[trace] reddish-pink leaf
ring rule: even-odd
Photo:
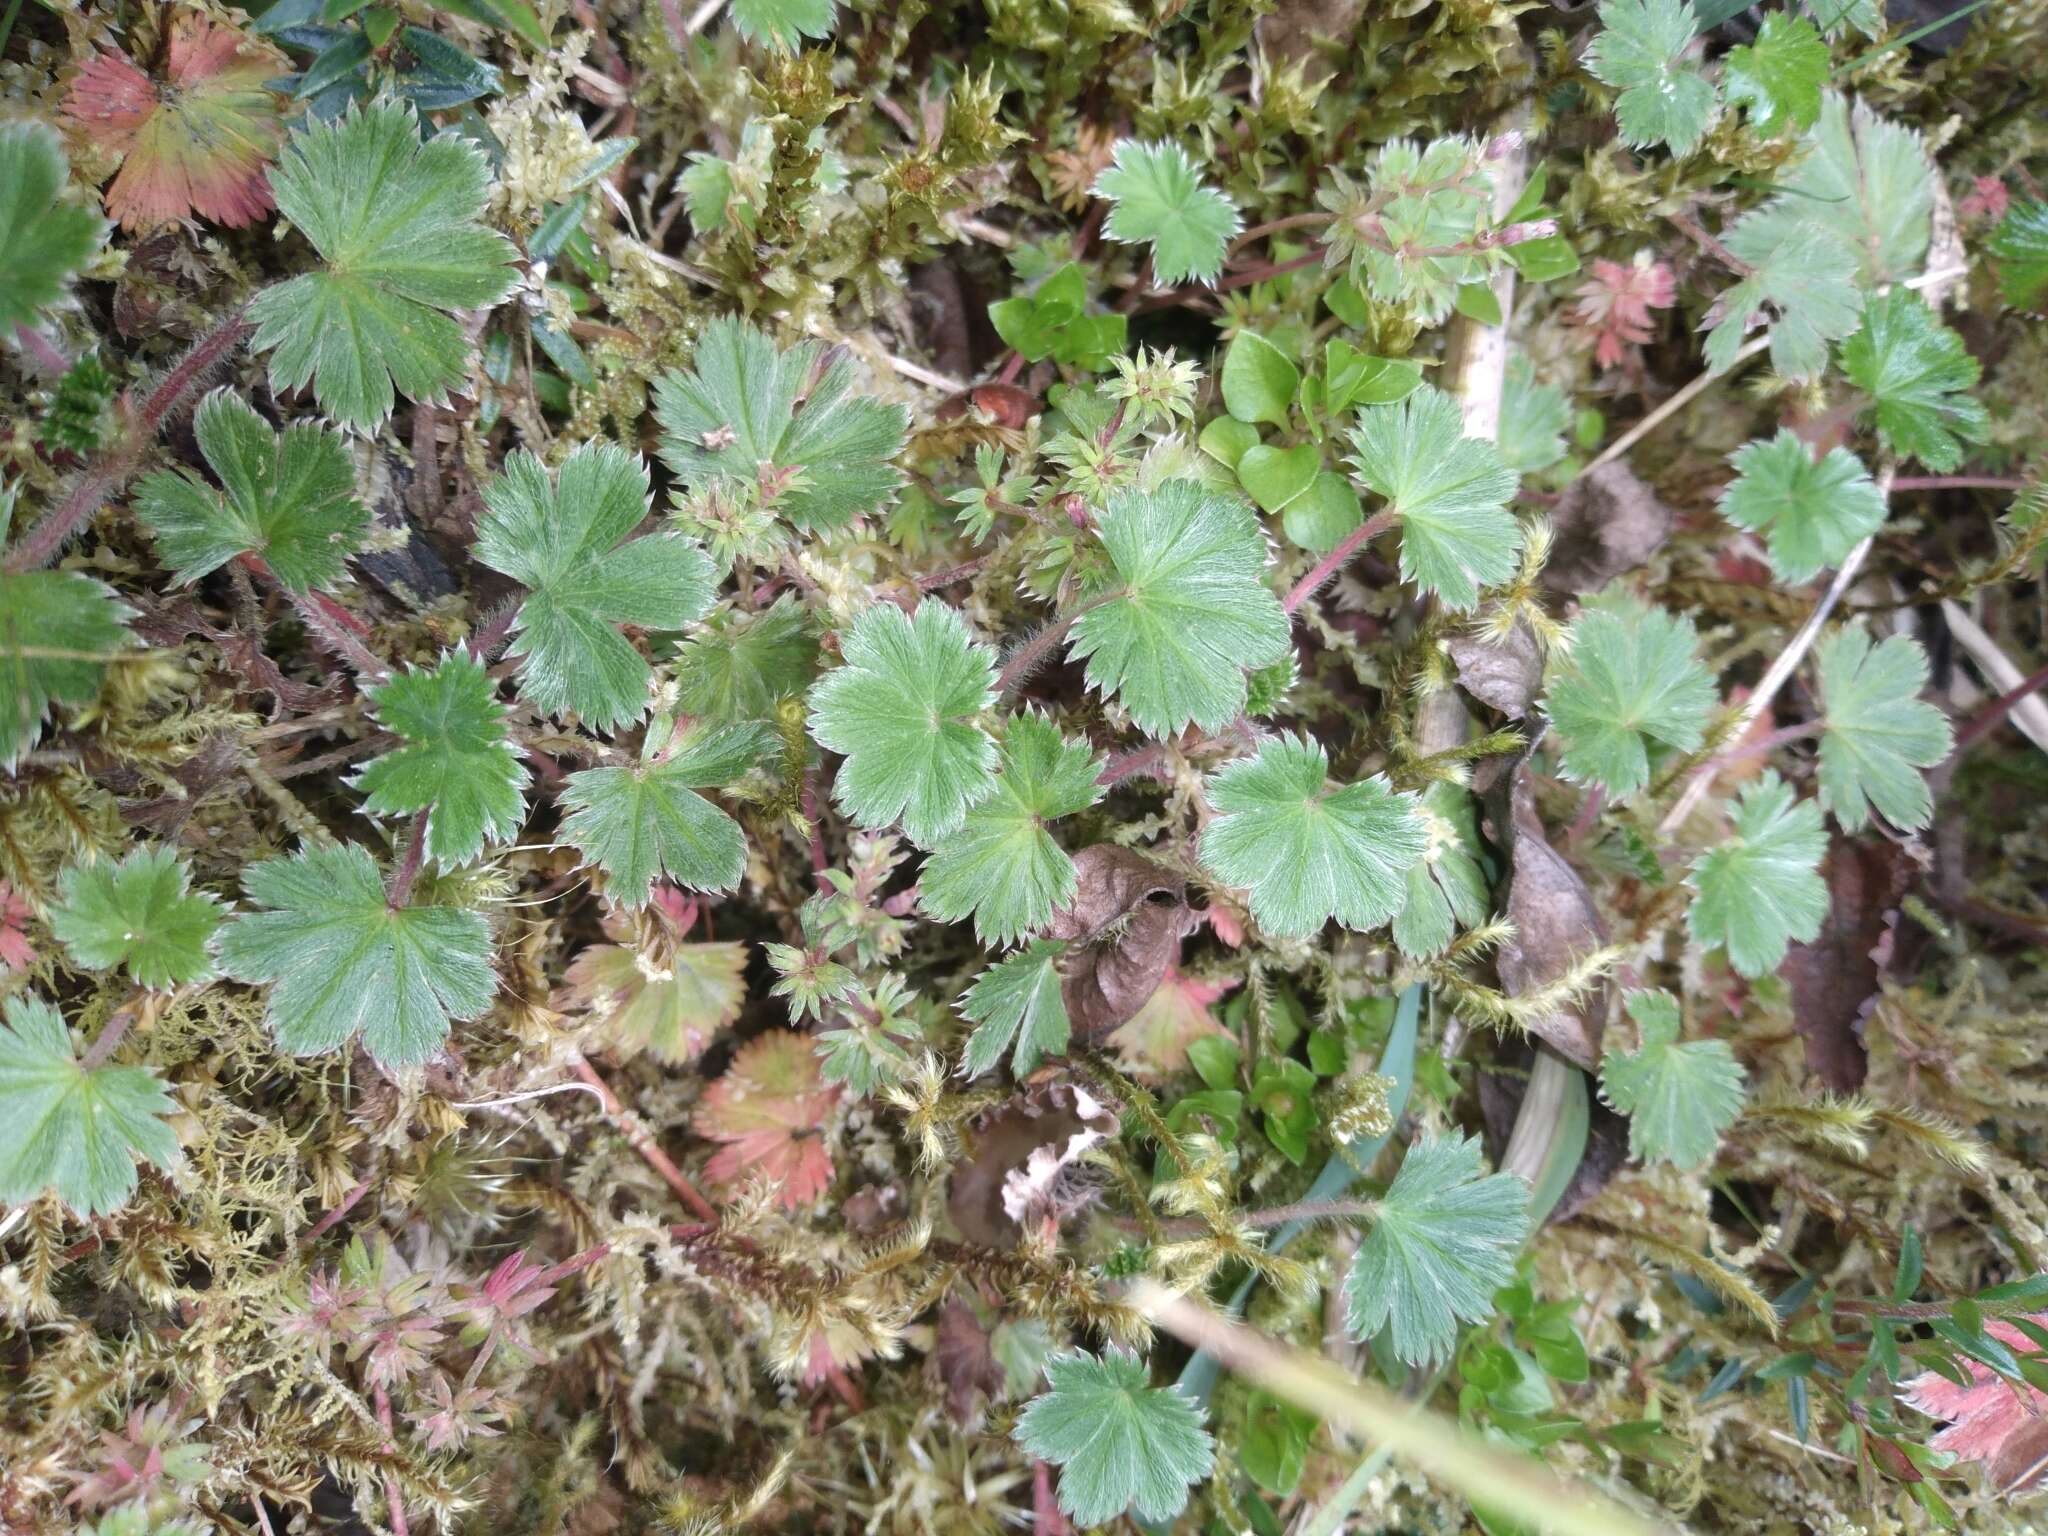
[[[100,147],[123,156],[122,166],[105,193],[106,211],[126,229],[141,229],[175,222],[194,214],[234,228],[249,224],[274,207],[265,172],[285,133],[280,98],[263,83],[287,71],[290,64],[267,44],[196,13],[181,13],[170,23],[164,77],[153,79],[122,51],[98,52],[76,77],[65,99],[64,112]]]
[[[1144,1074],[1177,1072],[1187,1065],[1187,1049],[1197,1038],[1228,1033],[1209,1009],[1238,983],[1234,981],[1208,982],[1186,976],[1172,965],[1143,1007],[1108,1037],[1108,1043],[1130,1069]]]
[[[1649,341],[1655,332],[1650,310],[1672,307],[1677,293],[1672,268],[1643,251],[1630,265],[1597,258],[1592,262],[1589,277],[1577,290],[1577,303],[1570,321],[1594,347],[1596,363],[1604,369],[1621,364],[1629,349]]]
[[[27,936],[27,927],[34,914],[26,899],[4,882],[0,882],[0,967],[16,970],[26,970],[35,960],[35,951]]]
[[[2010,1384],[1981,1363],[1963,1361],[1973,1381],[1967,1388],[1936,1372],[1926,1372],[1902,1384],[1901,1397],[1907,1405],[1925,1414],[1953,1421],[1931,1440],[1931,1449],[1953,1453],[1963,1460],[1992,1461],[2007,1440],[2048,1411],[2048,1394]],[[2039,1353],[2032,1340],[2008,1323],[1987,1321],[1985,1331],[2021,1354]],[[2028,1321],[2048,1326],[2048,1314],[2035,1314]]]
[[[793,1032],[777,1031],[760,1036],[739,1050],[730,1069],[707,1089],[694,1117],[698,1133],[724,1144],[705,1167],[705,1178],[714,1185],[733,1186],[759,1175],[778,1187],[783,1207],[794,1210],[814,1200],[830,1183],[833,1165],[821,1130],[838,1098],[838,1088],[825,1083],[810,1038]]]

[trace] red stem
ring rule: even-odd
[[[109,1060],[133,1021],[135,1015],[132,1005],[123,1004],[106,1022],[78,1064],[83,1072],[90,1072],[102,1066]]]
[[[706,1222],[716,1224],[719,1219],[717,1211],[645,1130],[629,1121],[623,1106],[608,1084],[583,1057],[576,1055],[571,1058],[572,1068],[580,1078],[597,1092],[608,1116],[633,1148],[668,1185],[691,1211]]]
[[[1987,489],[2017,491],[2025,489],[2028,483],[2025,479],[2014,477],[1980,476],[1934,476],[1930,477],[1895,477],[1891,488],[1896,491],[1931,491],[1949,489]]]
[[[38,569],[54,558],[66,542],[135,471],[168,416],[211,370],[229,355],[250,327],[239,309],[199,342],[166,374],[135,411],[120,443],[106,452],[81,476],[65,499],[8,552],[0,567],[9,574]]]
[[[69,361],[50,339],[26,324],[17,324],[15,331],[16,338],[23,351],[32,357],[43,372],[58,376],[63,375],[70,367]]]
[[[389,880],[387,905],[396,912],[408,905],[411,890],[423,863],[425,839],[430,812],[421,810],[414,818],[400,863],[394,869]]]
[[[388,1509],[395,1536],[411,1536],[400,1490],[395,1475],[387,1469],[383,1474]],[[375,1388],[374,1401],[378,1418],[385,1435],[385,1454],[395,1455],[397,1450],[393,1427],[393,1417],[387,1389],[380,1385]]]
[[[1393,525],[1397,517],[1390,511],[1381,511],[1361,524],[1300,579],[1283,600],[1283,610],[1291,614],[1326,581],[1377,535]]]
[[[1987,705],[1956,737],[1952,753],[1958,757],[1997,726],[2019,703],[2048,684],[2048,665],[2025,678],[2016,686]]]
[[[358,1203],[364,1198],[373,1186],[373,1181],[366,1178],[355,1185],[334,1208],[325,1213],[298,1241],[297,1246],[302,1249],[311,1247],[319,1239],[341,1222]]]

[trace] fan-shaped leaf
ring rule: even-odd
[[[1850,382],[1873,398],[1877,427],[1883,444],[1899,457],[1917,457],[1932,470],[1945,473],[1957,467],[1962,457],[1961,439],[1982,442],[1991,425],[1985,408],[1968,393],[1979,380],[1980,366],[1954,331],[1943,325],[1923,300],[1902,287],[1868,301],[1862,327],[1841,346],[1842,370]]]
[[[1812,127],[1819,116],[1830,63],[1829,49],[1812,22],[1803,17],[1774,11],[1764,17],[1753,43],[1731,48],[1724,62],[1724,78],[1728,100],[1745,106],[1756,129],[1774,134],[1788,125],[1802,131]]]
[[[1129,244],[1150,244],[1155,280],[1168,286],[1191,280],[1212,285],[1220,274],[1228,243],[1241,227],[1238,210],[1231,200],[1203,183],[1193,160],[1178,145],[1124,140],[1116,145],[1111,166],[1098,177],[1092,192],[1112,205],[1104,228],[1109,238]]]
[[[190,891],[187,871],[170,847],[136,849],[117,863],[75,864],[65,871],[60,887],[60,901],[50,912],[51,931],[65,944],[75,964],[92,970],[125,967],[136,984],[159,991],[210,978],[214,971],[207,948],[222,916],[212,896]]]
[[[1070,1039],[1070,1018],[1064,1002],[1058,961],[1066,946],[1054,941],[1040,940],[985,970],[968,990],[960,1004],[962,1014],[976,1025],[963,1052],[961,1073],[972,1078],[993,1069],[1007,1049],[1012,1051],[1012,1070],[1020,1080],[1034,1070],[1045,1055],[1064,1051]]]
[[[63,298],[73,274],[86,263],[105,236],[106,223],[86,209],[57,201],[69,171],[61,141],[52,129],[33,121],[0,125],[0,333],[11,333],[16,326],[32,324],[40,310]]]
[[[1601,27],[1585,57],[1586,68],[1599,80],[1620,90],[1614,108],[1624,142],[1634,146],[1666,145],[1677,155],[1688,155],[1702,140],[1715,107],[1715,88],[1703,75],[1690,49],[1700,27],[1689,0],[1602,0],[1598,13]]]
[[[1730,838],[1698,858],[1688,879],[1697,894],[1688,911],[1688,925],[1699,943],[1724,946],[1736,971],[1753,979],[1777,970],[1791,941],[1809,942],[1818,936],[1829,905],[1826,887],[1817,870],[1827,846],[1820,806],[1810,801],[1795,802],[1794,789],[1769,771],[1741,792],[1732,810]]]
[[[1611,1106],[1629,1116],[1630,1155],[1645,1161],[1660,1159],[1685,1168],[1697,1167],[1712,1158],[1721,1135],[1741,1113],[1745,1075],[1726,1042],[1718,1040],[1681,1042],[1681,1016],[1677,999],[1660,990],[1630,992],[1625,1005],[1641,1031],[1641,1046],[1633,1053],[1608,1052],[1601,1065],[1602,1095]]]
[[[1706,719],[1717,698],[1713,681],[1697,657],[1697,636],[1691,621],[1624,598],[1591,604],[1571,628],[1569,647],[1554,665],[1545,701],[1567,777],[1597,783],[1618,801],[1632,795],[1649,781],[1654,749],[1689,752],[1701,745]]]
[[[746,842],[738,823],[695,790],[732,784],[758,760],[768,743],[764,732],[755,725],[714,728],[673,747],[666,757],[629,768],[603,767],[571,774],[561,800],[572,812],[563,822],[561,835],[606,872],[609,897],[626,907],[644,906],[657,876],[699,891],[734,890],[745,870]]]
[[[1147,1521],[1168,1521],[1185,1507],[1188,1486],[1208,1476],[1214,1461],[1213,1441],[1202,1425],[1202,1409],[1178,1388],[1152,1388],[1147,1368],[1137,1355],[1112,1346],[1100,1357],[1078,1350],[1052,1355],[1045,1364],[1048,1389],[1028,1403],[1015,1428],[1015,1438],[1030,1455],[1061,1467],[1058,1494],[1061,1509],[1084,1529],[1108,1524],[1133,1506]]]
[[[450,652],[431,670],[405,669],[369,692],[371,710],[380,725],[403,739],[404,745],[366,764],[353,783],[366,797],[365,808],[379,815],[404,815],[427,811],[425,853],[445,868],[473,860],[485,844],[514,837],[524,813],[523,789],[528,777],[507,737],[505,715],[485,666],[464,652]]]
[[[1824,568],[1838,565],[1856,544],[1878,530],[1886,517],[1886,499],[1854,454],[1835,447],[1817,461],[1806,443],[1783,427],[1773,440],[1753,440],[1730,458],[1739,477],[1724,490],[1719,509],[1732,524],[1766,535],[1775,574],[1787,583],[1807,580]]]
[[[1954,739],[1949,723],[1939,709],[1919,698],[1930,680],[1927,659],[1919,643],[1905,635],[1892,635],[1875,644],[1862,626],[1850,626],[1820,643],[1815,651],[1825,724],[1819,750],[1819,800],[1846,831],[1857,831],[1868,823],[1871,806],[1901,830],[1917,830],[1932,820],[1933,802],[1921,771],[1946,759]]]
[[[121,651],[132,641],[127,622],[135,613],[102,583],[74,571],[0,573],[0,768],[10,769],[35,742],[52,703],[86,704],[98,696],[105,658]]]

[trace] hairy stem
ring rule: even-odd
[[[421,811],[413,818],[401,860],[391,873],[388,887],[387,904],[394,912],[408,905],[411,892],[424,860],[424,849],[430,811]]]
[[[719,1219],[717,1211],[667,1154],[656,1144],[649,1133],[632,1119],[609,1085],[578,1052],[570,1057],[570,1065],[580,1078],[598,1092],[608,1118],[634,1149],[663,1180],[686,1206],[703,1221],[716,1224]]]
[[[1283,610],[1291,615],[1319,588],[1332,577],[1369,542],[1394,524],[1398,517],[1390,510],[1382,510],[1366,520],[1327,554],[1299,580],[1282,601]]]

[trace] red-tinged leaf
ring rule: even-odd
[[[284,136],[281,98],[264,84],[291,67],[271,46],[196,13],[181,13],[170,24],[163,75],[154,79],[122,51],[98,52],[75,79],[65,99],[64,112],[100,147],[125,157],[105,196],[106,211],[128,230],[176,222],[194,214],[230,227],[248,226],[275,206],[264,172]]]
[[[1568,321],[1594,349],[1595,361],[1603,370],[1621,365],[1631,349],[1654,339],[1655,325],[1649,311],[1671,307],[1677,298],[1674,271],[1645,249],[1629,265],[1598,258],[1591,263],[1589,278],[1578,288],[1576,308]]]
[[[27,936],[27,927],[33,916],[33,910],[24,897],[5,882],[0,882],[0,967],[19,971],[25,970],[35,962],[35,951]]]
[[[1179,1071],[1187,1066],[1187,1049],[1195,1040],[1208,1036],[1229,1034],[1209,1009],[1238,983],[1234,981],[1207,982],[1187,976],[1172,966],[1144,1005],[1109,1037],[1107,1043],[1132,1070],[1149,1075]]]
[[[797,1209],[821,1195],[833,1176],[830,1154],[821,1131],[838,1098],[839,1089],[825,1083],[810,1039],[791,1031],[777,1031],[760,1036],[739,1050],[729,1071],[707,1089],[696,1113],[695,1127],[701,1135],[724,1144],[705,1167],[705,1177],[711,1184],[734,1187],[758,1175],[778,1187],[784,1208]]]
[[[1901,1400],[1920,1412],[1953,1422],[1930,1441],[1931,1449],[1953,1453],[1963,1460],[1994,1461],[2008,1440],[2048,1411],[2048,1394],[2008,1382],[1977,1361],[1963,1361],[1972,1381],[1966,1387],[1930,1370],[1902,1384]],[[2022,1354],[2039,1353],[2033,1341],[2012,1325],[1995,1320],[1986,1323],[1984,1332]],[[2035,1314],[2029,1321],[2048,1324],[2048,1314]]]

